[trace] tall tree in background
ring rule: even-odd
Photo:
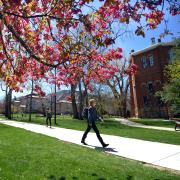
[[[129,88],[129,76],[128,74],[131,70],[129,68],[130,65],[127,59],[125,57],[124,60],[122,60],[118,62],[114,62],[116,67],[118,68],[118,72],[117,72],[114,74],[112,79],[107,80],[107,84],[110,88],[111,89],[115,99],[117,103],[118,109],[119,114],[118,115],[125,117],[127,116],[127,104]],[[134,66],[132,70],[133,71],[135,72],[136,71],[136,67]]]

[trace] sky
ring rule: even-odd
[[[156,43],[159,36],[162,32],[164,32],[165,25],[163,21],[158,27],[157,29],[153,30],[146,30],[145,33],[145,38],[144,38],[141,36],[137,36],[133,34],[120,38],[117,40],[115,45],[113,45],[114,49],[116,47],[120,47],[123,49],[123,53],[128,57],[129,54],[132,49],[133,49],[136,51],[143,49],[151,45],[151,38],[154,37],[156,38]],[[171,41],[173,37],[180,37],[180,15],[176,16],[172,16],[168,14],[166,14],[165,18],[168,22],[168,28],[173,34],[173,36],[168,36],[163,39],[162,38],[162,42],[166,42]],[[25,90],[23,93],[17,93],[13,92],[13,96],[12,97],[16,96],[16,97],[28,94],[28,91]],[[132,23],[131,25],[130,23],[129,28],[133,32],[135,31],[135,27]],[[0,88],[0,98],[1,100],[4,96],[5,95],[3,91]],[[66,87],[62,87],[61,89],[66,89]]]
[[[143,49],[151,45],[151,38],[154,37],[156,38],[156,43],[159,36],[163,31],[164,33],[165,25],[163,21],[158,27],[157,29],[153,30],[146,30],[145,33],[145,38],[144,38],[141,36],[132,35],[131,37],[128,37],[117,42],[117,45],[123,48],[124,52],[129,54],[129,53],[133,48],[135,51]],[[180,15],[178,16],[168,16],[170,15],[166,16],[166,20],[168,20],[168,28],[173,34],[173,36],[169,35],[162,39],[162,42],[166,42],[171,41],[173,37],[180,37]]]

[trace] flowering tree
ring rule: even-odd
[[[8,0],[0,0],[0,78],[5,81],[8,86],[13,89],[19,91],[22,84],[30,77],[34,79],[44,78],[47,80],[50,78],[48,72],[50,68],[57,68],[58,70],[56,81],[60,84],[75,84],[79,74],[85,73],[87,85],[91,78],[100,79],[102,77],[109,78],[116,69],[111,66],[108,62],[115,58],[116,59],[121,57],[121,48],[113,49],[103,54],[93,47],[87,51],[87,46],[81,38],[75,41],[73,33],[80,24],[82,27],[81,36],[83,37],[90,33],[91,40],[95,46],[109,48],[107,47],[114,43],[117,37],[112,30],[112,24],[119,22],[125,24],[129,24],[129,22],[136,22],[137,26],[135,34],[144,36],[144,28],[154,29],[160,24],[164,17],[164,3],[167,2],[166,6],[171,14],[175,15],[180,13],[179,3],[175,0],[144,0],[138,1],[122,0],[101,0],[97,1],[91,0],[82,0],[78,1],[68,0]],[[85,61],[88,66],[86,70],[80,67]],[[141,24],[141,19],[145,19],[145,25]],[[37,91],[43,94],[40,88],[36,87]],[[16,63],[16,68],[13,67]],[[98,1],[98,6],[96,5]]]

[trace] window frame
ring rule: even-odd
[[[148,94],[154,94],[155,91],[154,86],[152,81],[148,81],[150,82],[147,82]],[[151,86],[149,86],[151,84],[152,86],[151,91],[149,87]]]
[[[141,61],[143,69],[149,68],[148,67],[147,57],[145,55],[141,57]]]
[[[171,49],[170,49],[168,51],[168,61],[170,64],[173,60],[174,56],[173,50]]]
[[[153,67],[154,65],[154,55],[152,54],[150,54],[148,55],[149,67]],[[152,56],[152,62],[150,59]],[[153,64],[150,63],[153,62]]]
[[[143,96],[143,105],[145,106],[149,106],[149,101],[148,96]],[[145,101],[146,98],[146,103]]]

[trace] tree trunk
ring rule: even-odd
[[[5,117],[7,117],[9,119],[13,118],[11,116],[12,112],[11,108],[12,100],[12,89],[8,89],[8,86],[6,86],[6,90],[5,105]]]
[[[83,120],[82,114],[83,110],[84,103],[84,99],[81,86],[81,79],[79,82],[79,119]]]
[[[100,91],[98,91],[98,95],[99,109],[99,114],[102,118],[104,112],[103,108],[102,99]]]
[[[79,117],[77,107],[75,94],[76,90],[76,85],[71,84],[71,97],[72,103],[73,117],[74,119],[78,119]]]
[[[82,83],[83,81],[84,89],[85,89],[83,95],[84,97],[84,101],[87,107],[89,106],[88,97],[88,92],[87,87],[83,79]]]
[[[52,90],[52,85],[51,87],[51,91],[50,104],[51,114],[53,111],[53,103]]]
[[[29,121],[31,121],[32,117],[31,118],[32,112],[32,98],[34,87],[34,82],[32,78],[31,83],[31,92],[30,97],[29,110]]]
[[[122,117],[122,106],[121,99],[119,98],[117,99],[118,103],[118,115]]]
[[[8,87],[6,85],[6,89],[5,94],[6,92],[5,99],[5,117],[8,117]]]
[[[56,120],[57,114],[57,110],[56,112],[57,108],[56,110],[57,100],[57,91],[56,78],[56,66],[55,68],[55,90],[54,103],[54,124],[56,125],[57,124]]]
[[[124,100],[123,98],[122,107],[122,116],[126,118],[127,118],[127,102],[126,97]]]
[[[42,101],[42,112],[44,117],[46,117],[46,111],[44,103]]]
[[[7,107],[8,109],[7,114],[7,118],[9,119],[13,118],[11,117],[12,111],[11,107],[12,101],[12,89],[9,89],[7,101]]]

